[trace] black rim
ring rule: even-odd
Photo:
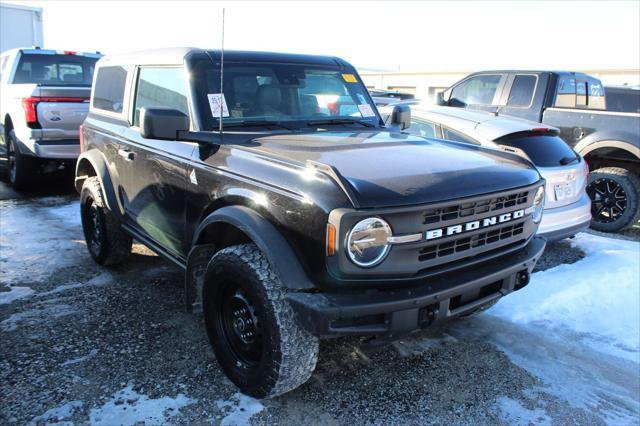
[[[99,209],[93,201],[94,200],[88,199],[85,205],[85,218],[84,222],[85,226],[87,242],[89,250],[95,255],[99,255],[101,250],[103,233],[103,221],[101,213]]]
[[[625,214],[627,203],[627,197],[626,193],[622,187],[617,181],[607,178],[601,178],[595,180],[588,185],[587,192],[592,201],[592,206],[591,211],[593,220],[600,223],[611,223],[616,221]]]
[[[222,289],[218,304],[216,324],[224,339],[224,343],[227,347],[228,352],[234,357],[236,367],[245,368],[255,367],[259,362],[262,356],[262,333],[255,306],[250,297],[239,284],[228,281],[221,285]]]
[[[14,144],[9,141],[7,147],[7,155],[9,170],[9,174],[10,182],[15,182],[16,172],[16,168],[15,153],[13,145]]]

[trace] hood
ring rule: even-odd
[[[358,207],[365,208],[415,205],[468,197],[526,186],[537,182],[540,178],[538,172],[526,161],[516,156],[474,146],[434,139],[426,139],[405,134],[380,131],[376,132],[318,132],[311,134],[296,134],[272,135],[253,139],[246,145],[248,149],[278,160],[296,163],[303,166],[312,161],[334,168],[344,185],[349,187]]]

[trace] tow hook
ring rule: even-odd
[[[524,270],[517,273],[515,282],[515,286],[514,290],[519,290],[526,286],[529,283],[530,279],[530,275],[528,271],[529,270]]]

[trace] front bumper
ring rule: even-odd
[[[537,232],[537,235],[544,237],[550,242],[560,240],[573,235],[588,228],[591,220],[591,201],[587,194],[583,193],[579,200],[574,203],[561,207],[544,210],[542,220]]]
[[[457,272],[443,274],[426,280],[422,286],[392,290],[347,292],[341,293],[313,293],[293,292],[287,294],[287,298],[295,313],[300,324],[308,331],[317,336],[358,335],[375,335],[392,338],[420,329],[439,321],[469,313],[482,306],[523,287],[528,283],[528,278],[545,247],[546,240],[534,236],[522,250]]]

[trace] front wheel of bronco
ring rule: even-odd
[[[81,192],[81,219],[87,247],[91,256],[100,265],[114,265],[122,262],[130,255],[132,246],[132,238],[124,232],[113,213],[106,207],[100,182],[96,176],[85,179]]]
[[[209,263],[203,293],[203,306],[207,332],[218,362],[225,373],[245,394],[258,398],[272,397],[288,392],[307,381],[315,368],[319,347],[318,339],[304,330],[297,324],[292,310],[285,298],[285,291],[278,277],[261,251],[253,244],[243,244],[226,248],[218,252]]]

